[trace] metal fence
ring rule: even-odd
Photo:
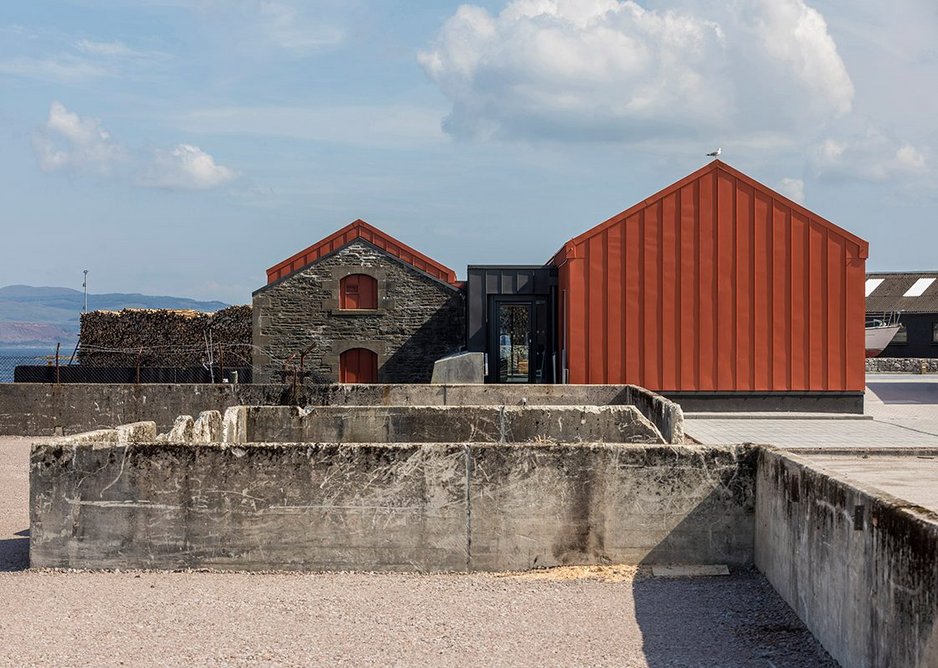
[[[203,347],[166,346],[126,349],[110,349],[90,347],[71,348],[66,352],[59,345],[51,349],[0,349],[0,382],[90,383],[250,383],[252,379],[251,359],[253,346],[245,343]]]

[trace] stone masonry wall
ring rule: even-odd
[[[938,373],[938,358],[891,358],[875,357],[877,358],[866,358],[866,369],[867,373]]]
[[[357,241],[301,271],[255,293],[253,302],[254,382],[280,380],[278,372],[291,357],[308,348],[303,367],[312,373],[312,382],[336,382],[339,375],[339,355],[345,350],[358,347],[370,349],[378,355],[378,381],[384,383],[410,383],[429,382],[434,361],[459,349],[464,343],[464,297],[461,291],[431,278],[362,241]],[[378,281],[378,309],[374,311],[343,312],[338,309],[339,282],[343,276],[357,273],[372,275]]]

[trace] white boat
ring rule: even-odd
[[[865,354],[867,358],[876,357],[887,347],[901,327],[898,313],[867,316],[865,331]]]

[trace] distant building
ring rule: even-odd
[[[254,295],[255,379],[274,379],[286,361],[307,350],[304,364],[323,380],[346,382],[427,382],[434,361],[462,346],[485,354],[487,383],[637,384],[678,400],[689,410],[824,410],[862,412],[865,382],[864,285],[868,243],[717,159],[700,169],[567,242],[545,265],[470,265],[465,286],[457,281],[454,272],[360,220],[268,270],[268,284]]]
[[[891,343],[880,353],[879,357],[920,358],[938,357],[938,271],[921,272],[876,272],[867,274],[866,285],[866,311],[868,319],[898,312],[901,326]]]
[[[429,382],[434,361],[459,349],[464,344],[464,297],[455,272],[361,220],[356,221],[268,270],[268,284],[253,293],[254,382],[279,381],[282,369],[299,365],[301,355],[303,367],[318,382],[394,383]]]

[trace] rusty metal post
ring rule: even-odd
[[[60,353],[60,343],[56,343],[55,364],[55,383],[60,385],[60,361],[59,357]]]

